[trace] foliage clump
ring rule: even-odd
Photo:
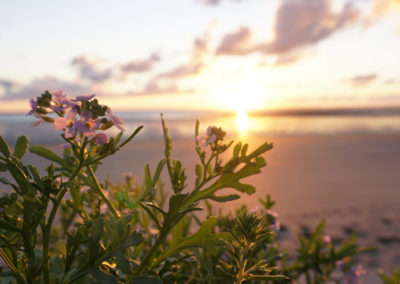
[[[0,171],[9,173],[12,179],[1,178],[1,182],[11,188],[12,193],[0,196],[0,256],[3,260],[0,269],[0,283],[235,283],[296,283],[296,281],[310,283],[326,283],[330,281],[352,283],[363,273],[362,269],[354,265],[353,256],[361,252],[353,237],[341,244],[331,242],[323,233],[323,221],[309,237],[299,236],[297,255],[291,256],[279,247],[276,237],[279,230],[278,216],[272,209],[274,203],[268,194],[265,200],[261,199],[262,208],[251,210],[245,206],[228,214],[214,212],[210,202],[229,202],[241,197],[237,194],[221,195],[221,189],[230,188],[238,193],[251,194],[255,192],[254,186],[243,182],[244,178],[257,174],[266,165],[263,154],[272,149],[272,143],[264,143],[251,152],[246,144],[225,141],[225,131],[215,126],[208,128],[205,135],[200,135],[198,121],[195,128],[196,150],[199,160],[194,170],[195,182],[191,189],[186,183],[187,171],[179,160],[173,160],[172,143],[165,121],[162,117],[165,148],[164,157],[152,172],[149,165],[145,166],[144,180],[140,183],[128,175],[123,182],[113,184],[108,181],[100,182],[95,175],[96,170],[106,157],[114,154],[136,136],[142,127],[138,128],[123,140],[123,121],[106,106],[100,105],[93,95],[69,99],[61,90],[51,93],[47,91],[35,100],[31,99],[31,114],[38,118],[34,126],[44,122],[53,124],[66,142],[62,156],[42,146],[30,146],[27,138],[21,135],[12,151],[4,139],[0,136]],[[32,153],[48,159],[49,164],[42,176],[33,165],[27,165],[21,160],[28,149]],[[170,192],[166,190],[159,177],[164,170],[168,172]],[[103,132],[114,125],[122,132],[113,137]],[[220,155],[231,149],[233,154],[225,162]],[[198,214],[202,209],[201,204],[206,207],[206,214]],[[382,276],[386,283],[391,283],[388,277]]]

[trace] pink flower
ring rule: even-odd
[[[197,140],[202,148],[207,147],[207,146],[217,140],[215,139],[217,138],[215,134],[211,134],[213,127],[209,126],[207,129],[207,135],[203,136],[197,136]]]
[[[109,117],[111,121],[116,127],[122,131],[125,131],[125,128],[122,126],[120,125],[124,123],[119,117],[113,114],[111,109],[109,106],[107,109],[107,114]]]
[[[25,115],[30,115],[34,114],[35,116],[36,117],[38,104],[36,100],[32,99],[30,99],[30,104],[31,110]]]
[[[76,123],[76,130],[81,133],[86,137],[90,137],[95,135],[95,131],[100,125],[100,121],[97,119],[92,119],[92,113],[88,111],[83,111],[81,114],[81,120]]]
[[[57,130],[61,130],[66,128],[67,126],[67,120],[65,118],[61,117],[56,119],[55,118],[54,124],[54,128]]]
[[[57,90],[53,92],[53,101],[56,105],[54,107],[54,105],[50,107],[53,111],[59,112],[60,111],[64,111],[68,108],[72,107],[77,104],[71,101],[71,100],[67,98],[65,93],[60,90]]]
[[[331,242],[331,237],[328,235],[324,235],[322,239],[323,243],[328,244],[332,243]]]
[[[77,114],[77,108],[73,108],[67,112],[66,117],[62,117],[55,119],[54,123],[54,127],[56,130],[60,130],[65,129],[65,138],[72,138],[76,133],[76,124],[74,121]]]
[[[96,136],[96,144],[100,145],[98,146],[102,146],[110,141],[109,140],[109,139],[107,135],[102,133],[101,133]]]

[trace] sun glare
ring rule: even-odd
[[[253,75],[248,74],[235,80],[226,80],[218,82],[218,85],[214,86],[211,92],[213,97],[217,100],[219,106],[226,110],[232,110],[238,112],[244,112],[256,109],[260,107],[261,100],[267,96],[267,91]]]
[[[236,122],[237,128],[240,134],[243,134],[247,132],[249,124],[249,121],[248,116],[246,111],[239,111],[236,116]]]

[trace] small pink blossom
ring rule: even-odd
[[[332,241],[330,236],[328,235],[324,235],[322,239],[323,243],[328,244],[332,243],[330,242]]]
[[[55,118],[54,124],[54,128],[57,130],[61,130],[66,128],[67,126],[67,120],[65,118],[61,117],[56,119]]]
[[[62,182],[62,181],[61,177],[58,177],[54,179],[53,182],[58,188],[61,184]]]
[[[38,105],[37,101],[33,99],[30,99],[30,104],[31,110],[25,115],[29,115],[36,114],[37,109]]]
[[[95,130],[99,128],[100,127],[100,123],[99,119],[92,119],[92,113],[88,111],[83,111],[81,114],[81,120],[77,122],[76,123],[76,127],[77,131],[81,133],[85,136],[87,137],[91,137],[95,135]]]
[[[250,212],[254,214],[261,213],[262,213],[263,209],[259,206],[255,206],[257,207],[252,208]]]
[[[66,111],[66,109],[73,107],[77,104],[71,101],[71,100],[67,98],[66,94],[60,90],[57,90],[53,92],[53,102],[56,104],[49,107],[54,111],[58,112],[62,111]]]
[[[119,130],[124,131],[125,131],[125,128],[122,126],[120,125],[124,123],[121,118],[113,114],[111,109],[109,106],[107,109],[107,114],[109,117],[111,121]]]
[[[202,148],[206,147],[217,140],[215,139],[217,138],[215,134],[211,134],[213,127],[211,126],[210,125],[207,129],[207,135],[203,136],[197,136],[197,140]]]
[[[110,141],[109,140],[109,139],[107,135],[102,133],[101,133],[96,136],[96,144],[100,145],[98,146],[102,146]]]

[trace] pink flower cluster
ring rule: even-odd
[[[218,143],[218,142],[223,140],[226,133],[226,132],[221,129],[223,128],[219,128],[215,126],[209,126],[207,129],[206,135],[200,135],[196,137],[198,142],[200,146],[204,148],[208,146],[209,145],[213,145]]]
[[[47,91],[35,100],[31,98],[30,103],[31,109],[26,115],[34,115],[38,120],[31,124],[33,128],[43,122],[47,122],[54,123],[55,130],[63,130],[65,139],[75,138],[78,142],[82,137],[94,138],[95,143],[101,146],[109,142],[109,137],[104,133],[95,133],[99,130],[105,130],[112,126],[116,126],[119,130],[124,131],[123,122],[119,117],[113,114],[111,108],[99,105],[96,99],[92,100],[96,95],[90,95],[78,96],[70,100],[63,91],[57,90],[52,94]],[[47,114],[55,113],[58,117],[54,119]]]

